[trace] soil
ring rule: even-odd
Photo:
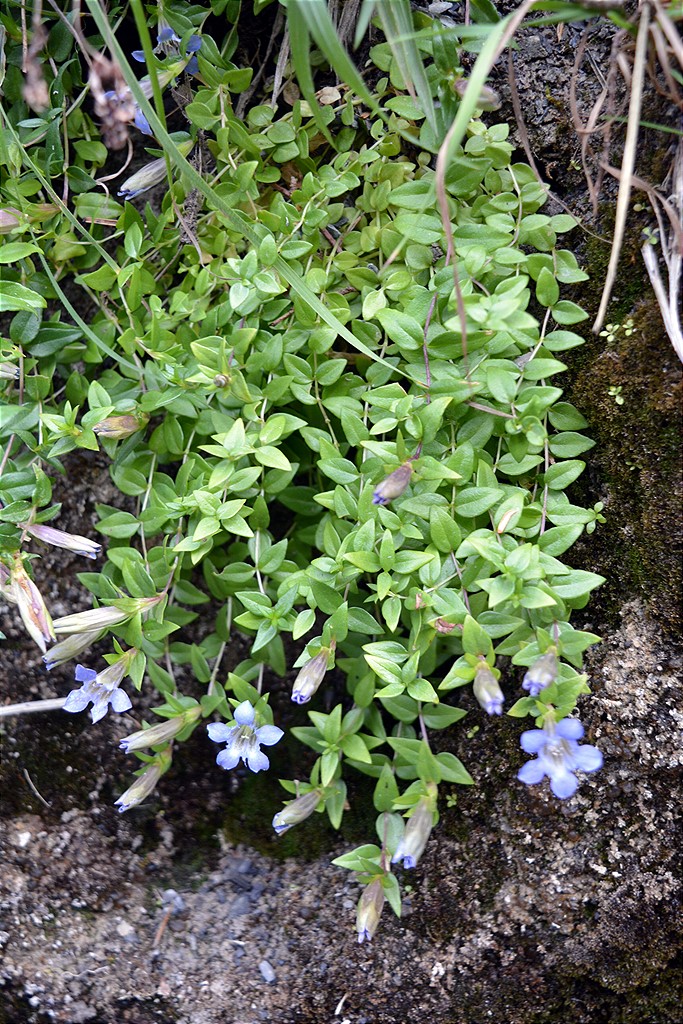
[[[575,561],[608,577],[607,583],[574,623],[606,637],[588,660],[593,695],[580,706],[588,738],[605,753],[604,769],[584,779],[576,797],[560,803],[542,786],[525,788],[514,780],[523,758],[518,746],[519,724],[512,719],[484,720],[471,703],[466,729],[439,735],[473,772],[477,786],[442,791],[440,822],[416,871],[403,873],[404,904],[400,921],[386,908],[373,943],[357,945],[353,928],[359,886],[330,860],[365,839],[371,817],[362,792],[351,793],[351,814],[338,834],[316,817],[276,840],[269,823],[282,798],[274,778],[292,776],[292,750],[274,748],[271,778],[211,770],[215,749],[198,729],[154,797],[135,812],[118,816],[112,803],[129,781],[130,760],[116,746],[131,729],[123,716],[109,716],[93,728],[86,716],[47,714],[0,720],[0,1024],[172,1024],[557,1024],[681,1024],[683,999],[683,938],[680,801],[683,655],[673,639],[681,605],[675,553],[680,540],[680,464],[674,438],[680,418],[680,370],[649,301],[618,295],[624,317],[635,312],[637,336],[610,347],[599,338],[569,357],[569,397],[589,418],[597,444],[580,500],[604,500],[607,523],[582,542]],[[578,29],[569,28],[559,43],[554,28],[528,34],[516,55],[518,82],[536,158],[564,183],[563,199],[589,207],[572,164],[578,145],[569,130],[567,93]],[[48,674],[10,608],[0,666],[4,703],[65,695],[73,684],[69,667]],[[95,502],[119,503],[103,462],[91,453],[75,456],[58,495],[64,502],[61,525],[88,534]],[[46,550],[39,569],[53,614],[72,612],[81,590],[68,582],[84,567],[78,557]],[[597,288],[607,248],[591,248],[580,236],[576,242]],[[626,256],[632,294],[645,294],[643,270]],[[623,378],[627,402],[617,408],[607,390]],[[606,61],[612,30],[604,30],[595,53]],[[599,298],[584,289],[575,296],[594,313]]]

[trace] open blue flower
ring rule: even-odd
[[[233,769],[241,759],[255,773],[269,768],[269,759],[260,749],[261,745],[271,746],[278,742],[285,733],[277,727],[268,724],[255,729],[255,709],[249,701],[244,701],[234,711],[235,726],[229,726],[224,723],[210,723],[207,728],[210,737],[214,742],[226,743],[226,748],[217,755],[216,763],[225,770]]]
[[[91,717],[93,724],[105,716],[110,704],[114,712],[121,713],[130,709],[132,705],[128,694],[118,686],[126,670],[126,659],[120,659],[98,674],[94,670],[78,664],[75,671],[75,680],[84,684],[78,689],[72,690],[68,695],[62,709],[73,714],[83,710],[92,702]]]
[[[554,795],[561,799],[570,798],[578,788],[578,781],[574,773],[579,770],[589,772],[599,769],[603,762],[602,753],[596,747],[589,745],[579,745],[578,740],[584,735],[584,729],[578,719],[565,718],[556,724],[548,723],[544,729],[532,729],[521,734],[520,743],[525,752],[538,755],[535,759],[528,762],[518,772],[517,778],[525,784],[532,785],[540,783],[547,774],[550,780],[550,788]]]

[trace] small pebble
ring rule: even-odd
[[[259,970],[263,978],[267,983],[271,984],[275,981],[276,977],[274,969],[268,961],[264,960],[259,963]]]

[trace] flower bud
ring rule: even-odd
[[[119,809],[119,813],[123,813],[140,804],[154,791],[161,777],[168,769],[171,763],[171,756],[165,752],[161,752],[146,768],[142,774],[136,778],[135,782],[114,802]]]
[[[0,362],[0,379],[11,380],[18,380],[20,376],[20,371],[19,366],[9,362]]]
[[[477,669],[473,685],[474,695],[481,707],[490,715],[501,715],[504,702],[504,696],[495,675],[483,660]]]
[[[301,669],[294,683],[291,700],[299,704],[307,703],[318,689],[328,669],[329,649],[324,647],[320,653],[306,663]]]
[[[408,486],[411,480],[413,470],[412,463],[409,461],[404,463],[400,466],[388,476],[378,485],[373,494],[373,504],[378,505],[386,505],[392,500],[402,495]]]
[[[125,181],[117,194],[129,200],[157,185],[164,181],[167,176],[167,163],[166,158],[162,157],[148,163]],[[178,143],[177,148],[184,157],[190,152],[194,145],[192,139]]]
[[[315,789],[301,795],[287,805],[273,817],[273,827],[278,835],[283,834],[293,826],[300,823],[309,817],[315,810],[321,800],[321,790]]]
[[[125,415],[111,416],[104,419],[93,426],[93,432],[98,436],[114,439],[123,439],[128,437],[140,430],[146,425],[148,418],[143,416],[139,418],[133,415],[127,414]]]
[[[392,858],[392,863],[403,861],[404,868],[409,869],[414,868],[424,851],[434,823],[434,795],[421,797],[407,822],[403,836]]]
[[[557,678],[559,666],[555,647],[550,647],[548,651],[533,663],[527,671],[522,682],[522,688],[528,691],[532,697],[536,697],[541,691],[552,684]]]
[[[50,615],[40,592],[26,572],[21,558],[17,556],[11,574],[10,590],[16,603],[25,627],[43,653],[47,653],[46,643],[55,640],[55,633]]]
[[[381,878],[377,878],[364,888],[358,904],[356,929],[358,934],[358,942],[370,941],[374,935],[378,927],[385,900],[385,894]]]
[[[10,207],[0,208],[0,234],[5,234],[11,232],[20,226],[20,221],[21,213],[17,209]]]
[[[126,621],[134,614],[112,606],[103,606],[98,608],[80,612],[58,618],[53,623],[56,635],[67,635],[102,630]]]
[[[49,649],[43,656],[43,660],[47,669],[50,670],[56,666],[76,657],[104,636],[104,630],[94,630],[85,632],[68,635]]]
[[[189,724],[197,720],[202,712],[198,705],[179,715],[156,724],[146,729],[140,730],[121,740],[119,745],[121,749],[128,753],[159,745],[173,739]]]
[[[498,93],[488,86],[483,85],[480,90],[476,105],[479,110],[486,111],[494,111],[499,109],[501,105],[501,101]],[[462,78],[453,84],[455,90],[462,99],[469,85],[469,78]]]
[[[95,559],[102,549],[100,544],[81,536],[71,534],[44,524],[20,523],[20,527],[33,537],[49,544],[75,552],[91,559]]]

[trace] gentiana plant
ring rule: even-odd
[[[20,39],[8,40],[2,202],[2,307],[14,314],[2,344],[1,587],[50,667],[79,659],[63,711],[100,717],[129,710],[141,688],[159,693],[155,719],[122,740],[121,749],[140,762],[136,780],[116,802],[123,813],[149,798],[194,729],[206,730],[220,769],[266,771],[285,723],[314,757],[311,770],[281,784],[291,798],[272,820],[278,835],[320,812],[340,827],[352,771],[372,779],[378,839],[336,859],[364,883],[356,923],[359,942],[373,938],[385,901],[400,914],[397,867],[415,868],[438,821],[439,785],[474,785],[478,773],[432,739],[465,718],[457,693],[470,685],[483,714],[536,720],[519,742],[531,756],[516,778],[565,800],[602,761],[574,714],[579,696],[589,693],[581,655],[599,639],[570,622],[603,578],[562,561],[575,540],[602,520],[601,509],[574,505],[565,492],[585,468],[586,420],[562,395],[562,354],[583,342],[572,328],[587,316],[562,290],[587,279],[561,237],[576,225],[570,216],[543,213],[547,192],[526,164],[514,162],[507,126],[475,115],[444,176],[448,233],[438,209],[433,155],[443,123],[460,104],[458,53],[436,48],[426,78],[437,102],[426,121],[386,43],[370,50],[377,72],[372,101],[384,120],[340,86],[336,100],[315,110],[299,99],[285,115],[259,103],[238,119],[230,98],[248,88],[252,71],[231,64],[234,40],[221,47],[203,29],[204,12],[198,6],[169,9],[152,54],[159,80],[185,98],[171,142],[198,168],[212,202],[176,171],[156,206],[140,194],[171,170],[163,155],[117,188],[124,204],[95,186],[108,155],[90,111],[78,97],[67,117],[59,104],[81,88],[78,67],[50,81],[51,108],[27,120],[18,72]],[[70,452],[102,452],[121,500],[98,508],[97,530],[108,546],[63,531],[52,493],[54,475],[73,472]],[[78,579],[95,606],[52,620],[45,599],[40,544],[56,544],[97,562]],[[133,103],[121,76],[116,96],[124,132],[150,131],[154,113]],[[269,699],[268,680],[295,672],[289,710]],[[249,639],[250,654],[227,673],[222,664],[237,632]],[[68,67],[74,38],[55,20],[62,68]],[[104,668],[87,651],[107,634],[114,645]],[[181,693],[174,671],[191,669],[191,693]],[[54,191],[65,167],[72,207]],[[60,284],[68,276],[83,299],[75,305]]]

